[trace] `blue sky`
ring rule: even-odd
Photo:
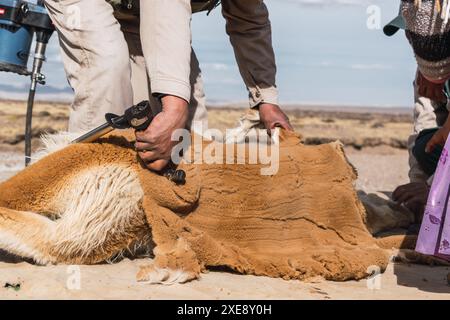
[[[366,25],[368,15],[366,11],[369,5],[377,5],[381,10],[381,20],[383,24],[393,18],[398,11],[399,1],[387,0],[266,0],[272,22],[274,47],[277,57],[278,71],[277,80],[280,91],[280,100],[285,103],[344,105],[412,106],[412,83],[415,71],[415,64],[411,50],[402,32],[391,38],[384,37],[381,30],[369,30]],[[210,103],[215,103],[245,101],[247,94],[237,69],[232,50],[224,30],[226,24],[220,14],[220,10],[216,10],[209,17],[199,13],[193,17],[193,45],[199,57],[205,81],[205,90]],[[49,60],[45,67],[49,85],[39,88],[40,99],[70,99],[71,93],[66,83],[55,36],[49,49]],[[20,98],[24,96],[28,82],[27,78],[0,72],[0,97]]]

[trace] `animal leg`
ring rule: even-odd
[[[2,208],[0,212],[0,248],[20,256],[32,258],[39,263],[92,264],[97,263],[110,259],[128,249],[134,251],[141,247],[147,248],[151,242],[151,233],[140,205],[142,193],[138,179],[134,173],[122,167],[111,165],[91,168],[74,176],[71,182],[52,200],[60,214],[61,218],[53,221],[39,214]]]
[[[32,259],[39,263],[44,264],[52,262],[54,259],[49,255],[47,241],[49,236],[54,233],[55,227],[55,223],[46,217],[30,212],[17,211],[4,208],[0,208],[0,249],[19,256]]]
[[[155,258],[151,263],[141,267],[137,275],[137,281],[153,284],[162,284],[169,285],[177,283],[184,283],[195,279],[199,277],[201,271],[201,267],[195,254],[190,248],[186,241],[181,238],[179,238],[174,245],[169,246],[165,245],[156,247],[154,250]]]

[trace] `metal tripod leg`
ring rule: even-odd
[[[30,88],[27,105],[26,117],[25,130],[25,166],[28,166],[31,160],[31,156],[32,124],[32,120],[33,108],[36,90],[36,85],[32,84]]]
[[[25,166],[28,166],[31,160],[32,129],[32,116],[37,84],[45,84],[45,76],[41,72],[42,66],[45,60],[46,60],[45,55],[47,44],[51,34],[43,32],[38,32],[37,35],[36,46],[33,64],[33,68],[31,74],[31,82],[27,105],[26,121],[25,130]]]

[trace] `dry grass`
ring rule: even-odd
[[[365,147],[382,146],[389,146],[406,149],[406,141],[412,127],[412,120],[410,115],[406,113],[385,112],[349,111],[343,112],[316,108],[312,110],[304,109],[288,110],[287,112],[295,129],[303,134],[306,143],[317,144],[340,139],[345,145],[354,147],[358,149]],[[21,149],[24,141],[24,132],[26,103],[14,101],[0,101],[0,145],[4,148],[16,148]],[[38,138],[42,133],[66,130],[69,108],[67,104],[53,103],[37,103],[34,110],[33,127],[33,137]],[[209,117],[210,127],[222,130],[235,127],[240,117],[245,113],[245,109],[241,109],[226,107],[210,108]],[[33,145],[38,146],[37,138]]]
[[[0,145],[7,145],[21,147],[24,140],[25,117],[26,109],[26,102],[1,101],[0,104]],[[34,109],[32,137],[37,138],[44,133],[51,133],[68,129],[67,128],[67,122],[69,111],[68,107],[66,105],[50,103],[37,103]]]
[[[346,146],[350,146],[360,149],[364,147],[389,146],[402,149],[407,148],[407,139],[412,129],[412,116],[404,112],[390,112],[388,109],[385,113],[376,112],[372,113],[355,111],[354,112],[328,111],[319,109],[315,110],[306,110],[299,109],[295,110],[286,110],[294,129],[303,135],[306,143],[311,144],[318,144],[337,140],[341,140]],[[209,124],[211,128],[217,128],[222,130],[236,126],[237,120],[245,111],[241,109],[219,108],[210,108],[209,117]]]

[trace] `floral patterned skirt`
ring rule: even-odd
[[[450,161],[449,157],[450,145],[450,137],[447,141],[440,158],[428,199],[416,247],[416,251],[424,254],[431,255],[450,261],[450,172]]]

